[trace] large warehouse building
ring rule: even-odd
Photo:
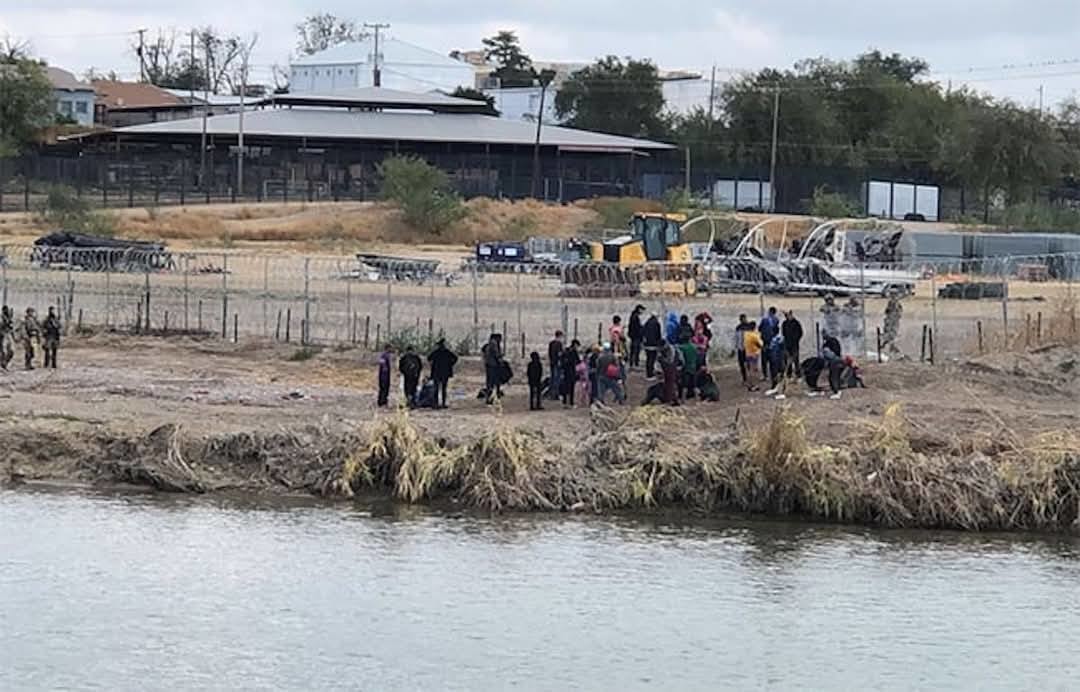
[[[418,155],[448,172],[462,194],[516,197],[529,195],[533,187],[534,154],[539,154],[540,173],[536,192],[548,199],[566,200],[605,194],[634,194],[642,172],[652,162],[677,153],[669,144],[546,125],[537,133],[536,125],[489,116],[486,103],[431,93],[420,94],[370,87],[338,90],[328,94],[301,93],[268,97],[246,112],[139,125],[85,135],[66,142],[66,156],[78,159],[79,175],[88,177],[91,185],[104,174],[115,187],[151,185],[170,188],[181,185],[193,190],[233,191],[239,196],[334,198],[368,198],[376,191],[376,166],[386,157],[398,154]],[[238,189],[236,158],[242,128],[245,155],[242,189]]]

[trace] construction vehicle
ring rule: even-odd
[[[692,295],[696,293],[696,267],[689,244],[683,242],[681,226],[687,220],[684,214],[636,213],[631,219],[628,233],[601,241],[589,243],[588,248],[591,261],[567,267],[563,282],[576,285],[582,293],[604,295],[655,295],[659,294]]]

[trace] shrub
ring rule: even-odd
[[[652,213],[664,211],[663,204],[655,201],[629,197],[600,197],[587,201],[582,205],[593,209],[600,217],[600,228],[626,229],[632,216],[637,212]]]
[[[444,172],[418,157],[410,156],[396,156],[385,161],[378,167],[381,180],[381,197],[396,204],[402,212],[405,223],[419,231],[437,235],[466,217],[467,211],[460,199],[450,188],[448,177]]]
[[[37,205],[36,212],[42,223],[52,226],[56,229],[109,237],[115,235],[116,231],[115,219],[110,215],[93,211],[87,201],[79,197],[69,188],[61,186],[54,186],[49,188],[44,199]]]
[[[810,210],[810,215],[829,219],[854,217],[860,214],[858,204],[841,193],[830,192],[826,185],[815,188]]]

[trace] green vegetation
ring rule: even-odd
[[[36,142],[42,129],[56,122],[53,91],[42,64],[19,54],[0,59],[0,157],[13,156],[20,154]]]
[[[830,192],[826,186],[820,186],[815,189],[810,209],[810,215],[827,219],[844,218],[849,218],[860,214],[859,206],[857,202],[840,193]]]
[[[286,360],[290,362],[306,362],[314,358],[322,352],[320,348],[305,346],[293,352]]]
[[[531,59],[523,50],[516,34],[512,31],[503,30],[482,41],[485,53],[485,59],[497,66],[492,76],[498,79],[503,88],[532,86],[537,76]]]
[[[384,161],[379,168],[381,180],[381,194],[384,199],[396,203],[402,212],[405,223],[418,231],[435,235],[439,234],[466,217],[467,210],[458,196],[450,189],[449,180],[445,172],[431,165],[421,158],[413,156],[395,156]]]
[[[621,59],[614,56],[608,56],[587,67],[572,74],[566,81],[556,95],[555,106],[557,114],[573,127],[619,135],[652,138],[663,138],[669,133],[670,125],[665,113],[665,103],[657,67],[647,60]]]
[[[93,211],[87,201],[77,196],[73,190],[62,186],[49,187],[44,199],[37,206],[36,211],[40,221],[54,230],[61,230],[110,237],[116,234],[116,222],[114,217],[104,212]]]

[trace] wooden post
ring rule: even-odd
[[[166,337],[169,332],[169,311],[164,311],[163,333]]]
[[[1041,345],[1042,341],[1042,313],[1040,310],[1037,314],[1036,341],[1037,345]]]
[[[137,308],[135,324],[134,333],[137,334],[141,334],[142,322],[143,303],[141,298],[138,303]]]
[[[925,362],[927,357],[928,336],[929,330],[928,325],[923,324],[922,334],[921,349],[920,362]]]
[[[523,331],[520,336],[521,342],[521,356],[524,360],[527,356],[526,351],[526,336]]]
[[[351,314],[350,341],[351,345],[355,345],[357,340],[358,317],[356,313]]]
[[[364,338],[364,349],[369,351],[370,347],[370,341],[369,343],[371,319],[369,315],[365,317]]]
[[[934,332],[933,328],[929,328],[929,338],[930,360],[930,364],[936,364],[936,356],[934,340]]]
[[[601,321],[598,325],[598,331],[597,344],[603,344],[603,322]]]
[[[286,312],[285,333],[285,342],[289,344],[291,337],[291,308],[287,308]]]
[[[876,332],[877,354],[877,360],[879,364],[883,362],[882,349],[882,331],[880,327],[876,327]]]
[[[307,323],[305,319],[301,318],[301,325],[300,323],[301,330],[300,341],[301,345],[307,345]]]
[[[280,341],[281,334],[282,316],[282,311],[279,309],[277,313],[276,327],[275,332],[275,341]]]
[[[83,310],[84,309],[80,308],[78,314],[77,331],[81,333],[83,330]]]
[[[579,320],[576,316],[574,319],[574,324],[573,339],[577,341],[579,334]]]
[[[1031,317],[1029,313],[1025,315],[1025,347],[1029,348],[1031,344]]]
[[[234,344],[238,342],[238,313],[234,313],[233,328],[233,340]]]
[[[381,324],[376,324],[376,334],[375,338],[376,346],[376,350],[379,350],[380,343],[381,337]]]
[[[429,344],[434,342],[434,335],[433,318],[428,317],[428,323],[427,327],[428,331],[428,340]]]
[[[980,319],[977,323],[978,347],[980,356],[984,353],[984,346],[983,325]]]
[[[200,298],[197,305],[197,328],[198,332],[203,333],[203,326],[202,313],[203,303]]]
[[[815,353],[820,354],[822,346],[821,331],[820,323],[815,322]]]

